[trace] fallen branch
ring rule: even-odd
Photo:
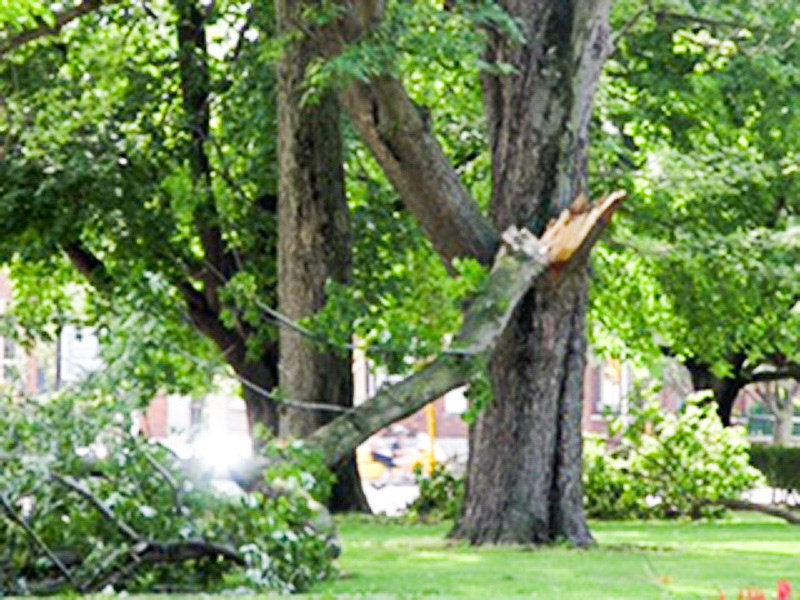
[[[52,473],[50,478],[77,493],[91,504],[127,538],[133,542],[138,542],[143,538],[127,524],[115,515],[112,509],[95,496],[89,489],[79,482],[71,478]]]
[[[18,513],[8,499],[4,494],[0,494],[0,503],[4,511],[11,520],[23,529],[25,533],[38,548],[47,556],[50,561],[62,574],[66,581],[73,582],[73,578],[72,574],[62,562]]]
[[[83,593],[99,592],[110,586],[116,585],[131,575],[141,566],[147,564],[176,564],[192,560],[221,558],[240,566],[246,565],[244,557],[234,549],[228,546],[202,540],[189,540],[165,542],[146,541],[114,550],[103,562],[98,569],[80,585],[65,576],[41,582],[31,582],[28,588],[36,594],[52,594],[73,590]],[[124,556],[128,559],[116,565]]]
[[[141,566],[145,564],[173,564],[206,558],[222,558],[241,566],[245,565],[244,557],[234,549],[228,546],[202,540],[185,540],[162,543],[158,542],[141,542],[135,545],[128,554],[129,560],[106,573],[93,578],[84,590],[88,592],[103,590],[109,586],[113,586],[133,573]]]
[[[709,501],[702,503],[706,505],[718,505],[733,510],[752,511],[783,519],[789,523],[795,525],[800,525],[800,514],[795,512],[771,505],[766,505],[743,500],[721,500],[713,502]]]

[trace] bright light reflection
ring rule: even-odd
[[[194,457],[199,460],[210,469],[217,476],[227,476],[233,468],[252,456],[250,440],[241,436],[232,437],[209,434],[204,434],[195,439],[192,445]]]

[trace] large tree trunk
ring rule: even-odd
[[[542,543],[565,538],[582,545],[592,542],[582,508],[581,463],[581,394],[586,348],[584,327],[586,307],[587,278],[580,272],[561,284],[551,281],[532,290],[517,311],[489,365],[494,398],[478,419],[471,436],[468,492],[465,511],[455,534],[476,543]]]
[[[587,278],[585,265],[538,283],[518,309],[489,366],[494,399],[478,418],[472,433],[465,509],[454,534],[475,543],[545,543],[564,538],[580,546],[592,543],[582,506],[581,395],[586,346],[584,327],[586,315]],[[523,44],[512,43],[496,31],[491,34],[486,60],[513,64],[518,72],[510,77],[488,74],[483,82],[493,157],[493,196],[491,214],[497,230],[513,224],[529,226],[538,234],[552,218],[586,192],[588,130],[595,90],[610,41],[608,23],[609,1],[552,2],[543,0],[506,0],[499,3],[522,25],[527,42]]]
[[[325,306],[328,280],[349,283],[352,271],[352,236],[345,192],[339,110],[335,97],[329,93],[313,104],[301,106],[306,66],[319,52],[312,37],[301,34],[302,38],[286,46],[279,68],[279,148],[280,170],[279,211],[279,306],[283,314],[295,321],[310,317]],[[294,403],[328,404],[337,407],[352,407],[352,358],[350,353],[322,347],[291,329],[283,328],[280,335],[280,390]],[[352,452],[335,469],[337,480],[331,504],[333,510],[368,510]],[[306,437],[337,415],[337,412],[288,405],[283,408],[280,418],[280,435],[290,437]],[[295,0],[279,0],[277,4],[280,30],[295,33],[301,19],[302,2]]]
[[[506,68],[485,71],[484,92],[493,166],[492,223],[487,224],[432,133],[418,114],[399,79],[385,75],[344,85],[341,97],[357,129],[412,214],[416,217],[446,263],[456,256],[471,256],[486,264],[496,245],[495,233],[517,225],[540,235],[550,220],[569,208],[581,213],[580,195],[585,193],[589,122],[600,73],[611,46],[608,18],[611,0],[501,0],[497,3],[514,19],[525,39],[512,39],[507,29],[490,25],[486,62],[514,67],[511,76]],[[555,272],[548,283],[539,283],[514,314],[512,330],[492,363],[491,374],[496,400],[480,417],[472,436],[472,458],[468,473],[467,509],[456,531],[476,543],[495,541],[540,542],[565,537],[581,545],[590,541],[581,504],[580,457],[581,437],[579,424],[586,302],[586,265],[575,259],[565,272],[556,258]],[[341,0],[342,16],[319,36],[328,55],[340,54],[348,43],[356,42],[380,20],[385,3],[366,0]],[[341,429],[357,439],[369,428],[354,415],[338,422],[328,433]],[[378,410],[386,399],[379,394],[375,403],[358,413]],[[523,445],[519,448],[504,447],[493,436],[502,432],[502,440]],[[426,374],[432,377],[447,366],[438,360]],[[524,477],[527,483],[515,484],[516,477]],[[514,451],[518,455],[512,463],[506,462]]]

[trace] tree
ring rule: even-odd
[[[499,232],[514,224],[541,234],[547,222],[587,193],[586,168],[592,100],[611,40],[607,21],[610,2],[551,3],[503,1],[484,14],[487,37],[483,78],[488,144],[491,149],[493,184],[490,215],[487,219],[443,151],[426,114],[413,103],[404,86],[392,46],[392,24],[401,11],[397,5],[354,1],[338,3],[333,12],[318,20],[319,31],[298,27],[298,35],[312,34],[321,40],[340,76],[334,78],[343,107],[406,206],[446,264],[459,257],[471,257],[489,266],[498,246]],[[481,413],[472,432],[466,511],[459,524],[458,535],[474,542],[547,542],[563,537],[581,545],[592,542],[582,510],[580,408],[585,346],[584,328],[587,296],[586,264],[540,279],[517,308],[489,364],[494,399]],[[303,3],[310,13],[318,4]],[[360,70],[351,67],[360,58]]]
[[[631,190],[631,217],[622,219],[614,237],[598,254],[593,316],[596,346],[612,353],[654,363],[663,355],[679,359],[689,369],[695,389],[712,389],[724,424],[730,424],[732,407],[741,390],[749,384],[795,377],[800,374],[797,261],[798,179],[793,165],[797,144],[797,58],[786,25],[798,16],[794,3],[757,3],[743,7],[734,1],[704,7],[702,13],[649,9],[621,11],[618,19],[632,23],[609,66],[597,116],[602,133],[595,173]]]
[[[314,104],[302,103],[307,65],[320,54],[314,40],[305,38],[284,46],[278,71],[279,87],[279,160],[280,164],[278,278],[279,307],[282,314],[296,321],[312,317],[326,305],[326,287],[330,281],[342,284],[350,283],[352,275],[352,238],[349,209],[345,192],[342,140],[337,99],[328,91]],[[311,434],[338,413],[332,411],[310,410],[302,404],[353,407],[352,352],[323,347],[290,328],[283,328],[280,335],[280,391],[297,404],[287,407],[281,418],[280,436],[302,438]],[[356,468],[355,457],[352,451],[336,469],[340,488],[334,496],[333,510],[368,510]],[[300,2],[278,2],[278,29],[285,35],[300,17]],[[340,325],[349,330],[347,321]]]
[[[107,360],[128,365],[122,379],[139,387],[144,402],[158,387],[181,385],[174,373],[158,373],[153,362],[167,363],[174,371],[198,371],[196,361],[226,362],[241,381],[251,427],[260,425],[277,434],[284,420],[284,431],[298,435],[295,413],[280,412],[273,394],[277,390],[279,346],[274,310],[278,280],[276,231],[279,219],[286,230],[283,240],[295,239],[292,225],[320,229],[315,245],[293,255],[291,244],[282,244],[284,286],[295,305],[283,302],[297,318],[318,307],[327,278],[348,279],[350,252],[336,110],[319,110],[314,125],[330,131],[329,145],[317,148],[318,171],[292,172],[291,141],[299,139],[302,159],[308,134],[276,121],[274,68],[266,54],[277,33],[272,9],[235,2],[208,9],[191,0],[180,0],[154,9],[121,3],[113,8],[94,0],[65,13],[11,14],[16,27],[1,46],[11,59],[3,65],[2,91],[7,115],[2,130],[6,161],[2,163],[3,259],[11,261],[19,284],[28,270],[63,272],[63,256],[94,286],[82,316],[110,334],[103,336]],[[318,404],[345,404],[350,401],[349,360],[322,349],[306,371],[317,383],[311,394]],[[315,222],[293,223],[289,209],[305,190],[284,185],[285,209],[278,219],[278,160],[275,141],[281,134],[287,148],[285,182],[309,177],[323,193]],[[65,293],[48,316],[26,308],[25,298],[41,296],[40,286],[22,286],[16,315],[24,325],[49,324],[76,311]],[[352,460],[343,469],[333,502],[336,507],[365,507]],[[287,366],[287,405],[298,406],[309,399]],[[338,244],[339,264],[315,271],[331,254],[319,241]],[[214,348],[200,348],[182,320],[212,343]],[[225,49],[207,32],[222,28],[232,45]],[[298,277],[315,295],[305,299],[295,295]],[[58,44],[25,44],[55,35],[61,32]],[[285,356],[292,356],[292,337],[284,337]],[[345,221],[340,233],[324,224]],[[340,390],[334,397],[319,392],[325,388]],[[142,371],[147,369],[150,386],[142,385]],[[314,412],[301,406],[300,414]]]
[[[774,418],[773,445],[782,447],[791,446],[792,442],[795,411],[800,384],[795,381],[771,381],[747,386],[743,391],[744,395],[757,403],[761,403]]]

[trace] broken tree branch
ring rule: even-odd
[[[84,485],[68,476],[62,476],[55,473],[51,473],[51,478],[62,485],[75,492],[90,503],[105,518],[113,524],[126,538],[135,543],[141,541],[142,537],[127,524],[114,514],[113,510],[104,503],[87,488]]]
[[[415,374],[398,384],[383,386],[374,397],[324,426],[306,439],[307,444],[320,450],[327,465],[333,466],[375,432],[392,423],[411,414],[447,392],[467,382],[479,359],[491,353],[520,302],[539,277],[549,272],[560,272],[575,263],[584,260],[626,195],[622,192],[617,192],[591,206],[583,200],[552,222],[539,241],[528,229],[509,228],[503,236],[503,244],[497,255],[485,290],[474,299],[465,315],[463,327],[448,351]],[[252,486],[259,479],[268,463],[265,458],[257,458],[242,478],[244,487]]]
[[[538,277],[552,268],[560,269],[572,261],[583,257],[605,228],[611,216],[626,195],[619,191],[592,206],[581,207],[581,212],[566,211],[548,227],[540,241],[530,231],[513,227],[506,231],[485,291],[474,299],[465,315],[463,327],[451,346],[451,350],[411,377],[395,385],[385,386],[370,400],[318,430],[307,439],[308,443],[321,449],[327,464],[332,465],[381,428],[412,413],[447,392],[466,383],[474,367],[475,360],[491,353],[518,305]]]
[[[48,558],[53,565],[54,565],[67,581],[73,582],[73,578],[72,574],[69,570],[56,555],[44,542],[28,524],[18,513],[14,508],[12,504],[4,494],[0,494],[0,504],[3,510],[11,520],[23,529],[25,533],[31,540]]]

